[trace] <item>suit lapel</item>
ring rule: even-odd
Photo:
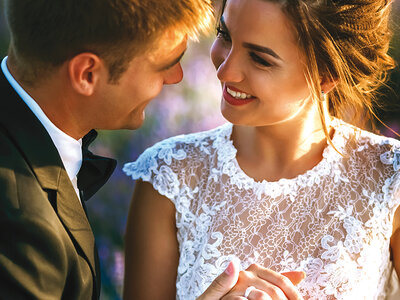
[[[44,190],[54,190],[57,192],[56,211],[61,221],[70,235],[76,246],[82,250],[84,256],[87,260],[95,277],[96,277],[95,248],[94,236],[84,210],[69,179],[57,150],[50,137],[45,129],[40,122],[10,85],[0,69],[0,126],[2,126],[22,154],[36,176],[39,183]]]
[[[57,201],[56,205],[58,214],[63,223],[77,242],[88,260],[94,274],[96,274],[95,252],[95,242],[93,234],[85,212],[80,202],[65,170],[61,170],[57,196]]]

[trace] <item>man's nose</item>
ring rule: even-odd
[[[180,63],[178,63],[170,69],[166,71],[164,80],[164,84],[174,84],[178,83],[182,80],[183,76],[183,71]]]

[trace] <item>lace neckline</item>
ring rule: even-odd
[[[273,187],[278,188],[293,186],[297,186],[312,185],[320,181],[317,179],[323,175],[331,174],[331,170],[337,162],[343,158],[329,143],[327,145],[323,151],[322,156],[322,160],[312,168],[292,178],[282,178],[276,181],[266,181],[268,180],[257,181],[245,173],[240,166],[236,158],[237,150],[233,144],[231,137],[234,124],[228,123],[222,126],[223,133],[221,137],[225,141],[217,141],[218,147],[216,147],[218,154],[218,160],[221,165],[230,165],[231,169],[230,169],[236,176],[250,185],[264,191]],[[344,147],[346,143],[346,139],[349,135],[349,126],[353,127],[336,118],[331,121],[331,125],[335,130],[332,140],[333,144],[340,153],[344,153]]]

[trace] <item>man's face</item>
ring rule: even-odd
[[[186,50],[187,44],[187,37],[181,34],[177,34],[172,32],[168,32],[158,40],[156,47],[152,50],[146,53],[136,55],[129,64],[127,71],[122,75],[117,84],[110,84],[104,75],[99,85],[99,88],[96,93],[96,110],[98,113],[94,120],[95,128],[102,129],[135,129],[141,126],[144,120],[145,114],[144,110],[148,103],[160,93],[164,84],[174,84],[180,82],[183,76],[183,72],[180,64],[180,60]]]

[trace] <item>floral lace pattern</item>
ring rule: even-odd
[[[196,299],[224,269],[231,260],[238,260],[244,270],[252,263],[257,263],[277,271],[302,270],[307,273],[306,279],[299,285],[299,289],[305,299],[384,299],[387,292],[388,282],[393,270],[389,248],[394,213],[400,202],[400,142],[360,130],[335,118],[333,143],[340,153],[328,145],[324,151],[322,161],[310,170],[292,179],[281,179],[275,182],[255,181],[242,171],[236,159],[236,151],[231,140],[232,124],[227,124],[210,131],[170,138],[161,142],[146,150],[136,162],[125,164],[124,171],[134,179],[140,178],[151,183],[158,192],[171,200],[175,204],[177,233],[180,251],[180,258],[176,283],[178,299]]]

